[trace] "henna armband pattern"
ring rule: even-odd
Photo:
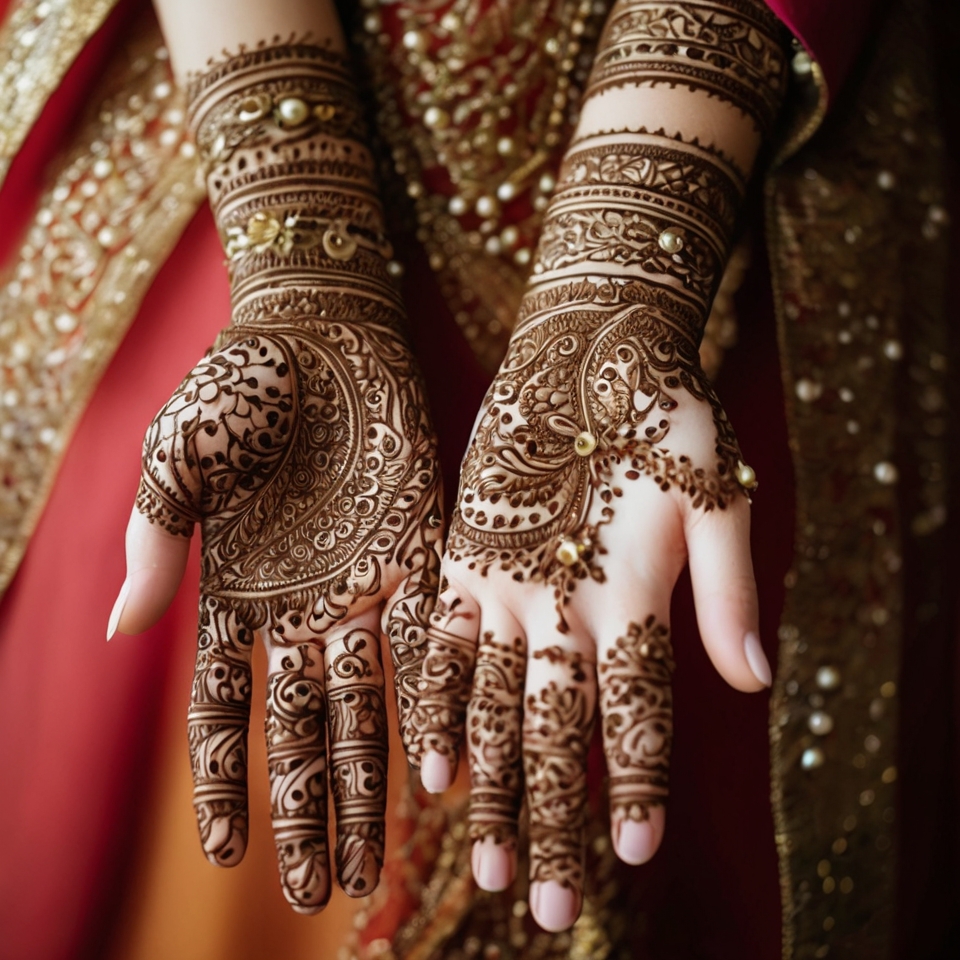
[[[774,14],[759,0],[694,0],[652,3],[647,0],[621,0],[614,7],[603,32],[587,90],[589,97],[612,87],[628,85],[681,85],[723,100],[750,116],[760,132],[769,133],[786,88],[786,65],[782,29]]]

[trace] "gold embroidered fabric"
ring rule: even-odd
[[[13,0],[6,21],[0,31],[0,103],[4,104],[0,118],[0,185],[5,178],[9,166],[50,96],[57,88],[70,65],[116,4],[115,0]]]
[[[205,194],[196,184],[194,149],[186,140],[183,103],[174,86],[157,24],[149,17],[121,50],[93,100],[94,107],[60,162],[52,186],[43,195],[13,267],[0,281],[0,464],[4,473],[0,494],[0,591],[5,588],[21,559],[77,420],[133,319],[150,284]]]
[[[890,18],[873,62],[852,97],[803,150],[771,176],[767,186],[768,228],[797,494],[795,555],[780,632],[779,665],[771,709],[773,795],[784,907],[784,958],[881,958],[893,955],[898,812],[896,795],[899,670],[903,646],[913,632],[949,629],[939,569],[944,554],[943,527],[946,516],[946,325],[943,313],[946,258],[942,144],[933,111],[922,3],[908,3]]]

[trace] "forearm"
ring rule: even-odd
[[[644,0],[617,0],[599,44],[575,136],[565,156],[556,192],[547,212],[533,278],[534,285],[588,274],[638,278],[670,295],[698,328],[690,333],[698,337],[725,264],[738,210],[762,140],[773,126],[785,86],[785,60],[778,22],[759,0],[705,0],[668,4]]]
[[[274,42],[276,38],[289,39],[303,39],[338,52],[344,51],[343,35],[332,0],[184,0],[155,0],[155,6],[171,56],[175,73],[181,84],[190,76],[204,72],[211,60],[222,60],[225,51],[229,53],[239,52],[240,48],[255,49],[259,44]]]

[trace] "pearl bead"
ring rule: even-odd
[[[677,232],[671,229],[666,229],[659,234],[658,241],[660,248],[669,254],[673,255],[678,253],[683,249],[684,243],[683,237]]]
[[[510,182],[504,182],[497,189],[497,197],[503,202],[507,202],[511,200],[516,196],[517,190],[516,186]]]
[[[492,197],[484,195],[477,200],[475,209],[478,215],[485,218],[493,216],[498,211],[498,205],[496,200]]]
[[[544,173],[539,179],[538,186],[541,192],[545,194],[550,194],[555,189],[556,183],[554,176],[548,173]]]
[[[502,156],[508,156],[514,153],[515,147],[514,141],[508,137],[501,137],[497,143],[497,152]]]
[[[902,345],[899,341],[891,339],[884,344],[884,353],[887,358],[893,361],[897,361],[901,359],[903,355],[903,349]]]
[[[92,171],[95,177],[102,180],[109,176],[114,168],[113,162],[106,158],[99,158],[93,165]]]
[[[105,248],[109,248],[116,242],[117,238],[116,232],[111,226],[104,226],[97,232],[97,240],[100,245]]]
[[[391,277],[398,278],[402,277],[405,271],[403,264],[396,260],[389,260],[386,267],[388,273]]]
[[[501,242],[506,247],[511,248],[515,246],[519,239],[519,231],[517,227],[512,225],[503,229],[500,235]]]
[[[877,185],[883,190],[892,190],[896,183],[895,175],[891,171],[883,170],[877,176]]]
[[[305,101],[296,97],[290,97],[280,100],[277,107],[279,116],[284,125],[297,126],[305,122],[309,116],[310,111]]]
[[[800,76],[806,76],[812,71],[813,61],[809,54],[805,51],[800,51],[794,55],[790,64],[795,75]]]
[[[491,236],[485,241],[484,248],[487,254],[494,256],[500,255],[501,250],[501,242],[499,236]]]
[[[450,118],[446,111],[436,106],[430,106],[424,113],[424,122],[426,126],[432,129],[442,129],[448,127]]]
[[[577,436],[574,443],[575,451],[579,456],[584,457],[588,456],[596,449],[598,442],[595,436],[588,431],[584,431]]]
[[[579,560],[581,551],[579,545],[573,540],[568,538],[564,538],[556,551],[556,556],[559,562],[565,566],[570,567],[576,564]]]
[[[816,677],[817,686],[824,690],[834,690],[838,688],[841,682],[841,678],[839,672],[836,667],[830,666],[822,666],[817,670]]]
[[[460,216],[466,213],[468,207],[465,199],[461,196],[455,196],[449,199],[448,210],[453,216]]]
[[[422,52],[426,49],[427,41],[423,34],[414,30],[405,32],[402,39],[404,47],[408,50],[418,52]]]
[[[737,479],[741,486],[749,490],[755,489],[758,485],[755,471],[748,465],[740,461],[737,467]]]
[[[809,715],[807,723],[809,730],[814,734],[818,736],[824,736],[829,734],[834,728],[834,722],[832,717],[828,714],[822,711],[815,711]]]
[[[888,461],[881,461],[876,464],[873,469],[873,474],[876,480],[885,485],[891,485],[897,482],[898,478],[898,471],[895,465]]]
[[[802,401],[807,402],[812,402],[818,399],[822,394],[822,385],[819,383],[806,378],[802,378],[797,381],[795,389],[797,397]]]
[[[523,247],[514,252],[514,262],[520,266],[525,266],[529,264],[532,255],[530,248]]]
[[[939,205],[931,205],[927,212],[927,217],[933,224],[944,225],[949,222],[949,216],[947,210],[943,207]]]
[[[802,755],[801,760],[801,765],[803,769],[808,770],[819,768],[825,761],[825,756],[823,752],[820,748],[815,747],[806,749]]]

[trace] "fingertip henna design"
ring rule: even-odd
[[[530,882],[555,881],[567,888],[583,891],[583,839],[587,805],[586,760],[593,727],[594,706],[587,689],[592,680],[592,668],[579,653],[569,652],[557,646],[533,652],[533,661],[546,660],[550,665],[551,679],[537,691],[526,696],[523,723],[523,762],[530,816]]]
[[[299,913],[314,913],[326,904],[330,890],[326,827],[327,821],[327,768],[326,715],[323,682],[316,675],[320,668],[317,651],[306,644],[285,651],[280,670],[271,676],[268,686],[265,729],[271,790],[271,811],[283,892],[288,901]]]
[[[188,736],[194,784],[194,805],[204,851],[213,864],[230,867],[240,862],[246,850],[248,831],[247,795],[246,787],[247,745],[251,687],[250,659],[254,637],[252,632],[215,598],[202,598],[200,606],[198,651],[188,719]]]
[[[330,762],[333,793],[337,815],[336,870],[341,887],[349,896],[366,896],[376,887],[384,854],[384,818],[386,806],[388,734],[383,689],[384,683],[379,661],[379,638],[368,630],[356,629],[335,644],[338,651],[327,668],[326,679],[330,720]]]
[[[495,642],[493,632],[484,632],[477,654],[466,730],[471,778],[469,821],[469,838],[472,843],[491,837],[498,844],[515,845],[518,815],[523,795],[523,756],[521,730],[523,719],[523,688],[526,672],[526,645],[519,636],[509,643]]]
[[[674,667],[669,628],[650,615],[641,623],[630,623],[625,635],[619,637],[598,663],[599,693],[604,749],[607,760],[612,821],[627,819],[642,821],[648,819],[651,807],[663,804],[668,792],[668,773],[673,730],[671,678]]]

